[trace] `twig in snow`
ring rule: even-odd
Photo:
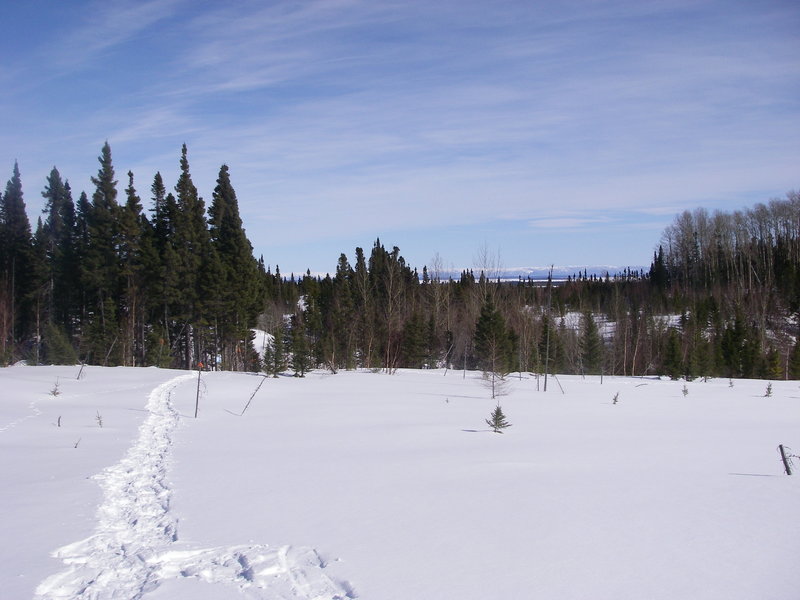
[[[266,376],[262,376],[262,379],[254,391],[251,395],[248,401],[244,407],[240,415],[242,417],[244,413],[247,409],[251,403],[254,397],[257,393],[264,382],[267,378]]]

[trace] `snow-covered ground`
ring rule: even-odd
[[[764,397],[767,382],[718,380],[687,383],[652,379],[559,377],[539,392],[535,378],[510,379],[501,406],[512,425],[502,436],[490,432],[484,422],[495,405],[477,373],[430,371],[313,373],[304,379],[235,373],[202,373],[198,419],[194,418],[198,374],[171,370],[87,367],[77,381],[78,367],[13,367],[0,370],[0,512],[3,522],[0,552],[1,598],[173,599],[266,598],[405,600],[547,598],[560,599],[798,599],[800,587],[800,475],[786,476],[776,450],[779,442],[800,449],[800,383],[772,382],[772,397]],[[260,383],[246,413],[241,412]]]

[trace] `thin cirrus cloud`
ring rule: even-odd
[[[297,270],[324,270],[342,252],[379,236],[413,241],[417,249],[401,249],[421,264],[437,252],[457,264],[469,264],[475,240],[506,249],[505,262],[524,265],[530,252],[541,262],[584,261],[613,263],[631,259],[633,246],[645,261],[674,212],[700,205],[728,210],[781,194],[797,186],[800,80],[800,10],[791,2],[594,2],[578,0],[562,3],[461,1],[436,3],[336,0],[264,3],[244,0],[224,5],[183,0],[155,0],[148,2],[78,2],[62,15],[66,26],[44,33],[28,54],[7,46],[18,67],[0,72],[5,80],[25,74],[24,93],[12,91],[0,100],[5,113],[20,116],[0,133],[0,158],[33,177],[26,196],[33,205],[47,170],[54,162],[73,182],[73,188],[87,187],[103,140],[110,141],[118,171],[134,170],[140,190],[147,188],[156,169],[174,182],[181,143],[187,142],[193,175],[202,195],[209,199],[220,164],[229,164],[248,233],[258,254]],[[622,228],[640,232],[620,241]],[[59,88],[60,101],[42,92]]]

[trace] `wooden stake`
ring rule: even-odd
[[[196,398],[195,419],[198,415],[199,405],[200,380],[202,369],[202,363],[198,363],[198,376],[197,387]]]

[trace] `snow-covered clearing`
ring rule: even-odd
[[[502,436],[489,432],[484,421],[495,406],[479,374],[441,371],[313,373],[304,379],[285,377],[265,381],[242,416],[242,410],[262,379],[250,373],[202,373],[199,419],[193,419],[198,374],[156,369],[87,368],[77,381],[78,367],[17,367],[0,369],[0,436],[3,530],[0,555],[2,598],[194,598],[362,598],[371,600],[524,598],[593,599],[797,599],[800,586],[800,475],[786,477],[775,449],[780,442],[800,450],[800,383],[772,382],[772,397],[764,397],[767,382],[718,380],[686,383],[643,379],[561,377],[539,392],[534,378],[510,379],[501,403],[511,426]]]

